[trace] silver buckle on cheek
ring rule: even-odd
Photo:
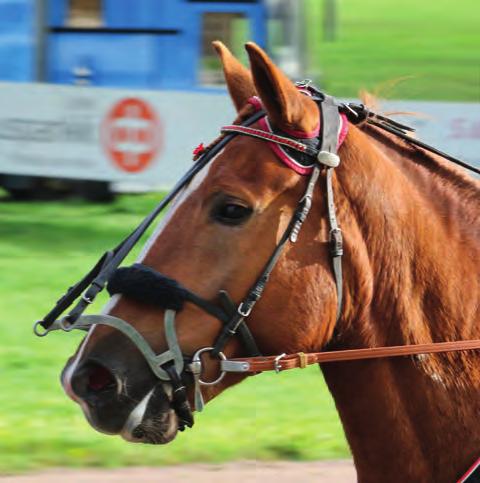
[[[45,337],[49,332],[49,330],[44,328],[42,324],[43,321],[37,321],[34,325],[33,331],[35,332],[33,333],[39,337]]]

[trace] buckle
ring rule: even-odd
[[[310,91],[309,93],[311,86],[312,88],[313,81],[310,79],[303,79],[305,80],[295,82],[295,86],[296,86],[298,90],[305,92],[307,95],[311,95]]]
[[[279,355],[274,359],[274,369],[277,374],[281,371],[282,368],[280,363],[281,359],[285,357],[287,353],[283,353]]]
[[[248,317],[250,314],[253,308],[253,305],[249,304],[248,304],[244,301],[239,305],[237,309],[237,313],[244,318]],[[239,324],[236,325],[235,330],[237,329]],[[243,307],[245,306],[246,308]]]

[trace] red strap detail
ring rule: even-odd
[[[281,145],[287,146],[301,152],[305,152],[306,148],[304,144],[288,138],[274,134],[266,116],[258,121],[261,129],[257,129],[244,126],[234,125],[229,125],[222,128],[222,132],[236,132],[248,135],[262,139],[268,142],[270,147],[281,161],[300,175],[307,175],[311,173],[313,166],[305,166],[295,161],[295,159],[288,155]],[[296,130],[287,130],[285,133],[300,139],[308,139],[318,137],[320,129],[320,122],[316,129],[309,133]],[[341,112],[341,126],[338,135],[338,148],[343,143],[348,132],[348,121],[345,115]],[[247,101],[258,111],[263,110],[263,105],[261,99],[257,96],[253,96]]]
[[[307,175],[311,173],[313,169],[313,166],[305,166],[295,161],[295,159],[289,156],[283,148],[278,144],[269,142],[270,147],[280,160],[288,167],[293,170],[297,173],[301,175]],[[271,128],[266,117],[259,120],[260,126],[266,131],[271,131]]]
[[[234,125],[229,125],[222,127],[222,132],[237,132],[249,135],[279,144],[285,145],[290,147],[298,151],[302,152],[306,152],[306,146],[294,140],[274,134],[268,131],[252,128],[244,126]]]
[[[474,462],[474,463],[467,471],[457,482],[458,483],[467,483],[469,477],[471,476],[475,469],[477,469],[480,465],[480,458]]]
[[[262,102],[258,96],[251,96],[253,97],[249,98],[247,102],[253,106],[256,110],[257,111],[259,111],[263,109],[263,105]]]
[[[341,127],[340,132],[338,138],[338,147],[340,147],[344,141],[348,133],[348,126],[349,128],[348,120],[345,114],[344,113],[340,113],[341,121]]]
[[[193,150],[193,154],[195,158],[199,156],[205,151],[205,147],[203,143],[201,143]]]

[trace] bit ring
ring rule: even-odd
[[[200,375],[198,380],[199,384],[206,386],[212,386],[217,384],[226,376],[226,371],[221,370],[220,374],[215,380],[211,381],[206,381],[202,380]],[[213,347],[204,347],[206,348],[199,349],[194,355],[192,359],[192,363],[199,363],[201,368],[201,356],[204,353],[213,351]],[[227,358],[223,352],[219,352],[218,354],[221,360],[227,360]],[[201,375],[201,369],[200,370]]]

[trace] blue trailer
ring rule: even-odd
[[[19,82],[30,82],[37,79],[37,39],[39,26],[37,16],[38,12],[37,5],[34,0],[0,0],[0,80]]]
[[[209,46],[210,40],[217,38],[238,45],[239,41],[250,39],[265,47],[267,43],[267,8],[265,2],[258,0],[216,1],[170,0],[0,0],[0,80],[27,81],[43,81],[62,84],[85,83],[97,86],[123,87],[139,89],[207,89],[217,81],[213,73],[215,64],[213,52]]]

